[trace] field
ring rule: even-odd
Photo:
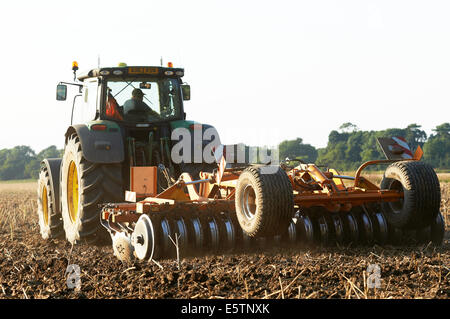
[[[63,240],[43,241],[40,237],[36,214],[36,183],[0,183],[0,298],[450,298],[450,245],[449,238],[450,210],[450,182],[441,182],[442,196],[442,211],[446,219],[447,231],[444,245],[438,248],[428,245],[410,247],[330,248],[300,248],[283,250],[271,249],[244,254],[235,254],[182,259],[180,270],[175,260],[165,260],[158,264],[138,262],[130,265],[123,264],[114,257],[111,246],[71,245]],[[81,289],[77,291],[67,288],[65,271],[69,264],[79,264],[81,272]],[[381,287],[369,288],[366,284],[368,264],[378,264],[381,270]]]

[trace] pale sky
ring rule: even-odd
[[[252,145],[274,145],[285,139],[300,138],[316,147],[326,147],[329,132],[345,122],[352,122],[363,130],[378,130],[418,123],[429,135],[435,126],[450,121],[450,1],[330,1],[211,1],[92,1],[2,1],[0,5],[1,51],[1,102],[4,112],[0,119],[0,149],[29,144],[37,152],[52,144],[63,147],[65,130],[70,123],[71,98],[68,103],[55,101],[56,83],[72,79],[71,62],[77,60],[82,70],[97,67],[98,55],[102,66],[116,66],[120,61],[132,65],[159,65],[161,56],[166,64],[170,60],[177,67],[185,67],[185,81],[191,85],[191,100],[185,103],[186,118],[215,126],[225,144],[242,142]]]

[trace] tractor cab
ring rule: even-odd
[[[78,66],[74,61],[74,78],[78,79],[79,83],[71,83],[61,82],[57,88],[57,100],[66,100],[67,84],[79,86],[82,99],[74,100],[71,124],[85,123],[94,120],[111,120],[134,126],[143,127],[142,123],[152,123],[177,120],[184,120],[183,100],[190,100],[190,86],[183,83],[181,79],[184,74],[184,70],[180,68],[173,68],[170,62],[169,67],[137,66],[129,67],[122,63],[117,67],[113,67],[93,69],[75,76]]]

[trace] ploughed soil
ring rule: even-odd
[[[28,189],[0,190],[0,298],[450,298],[450,241],[448,227],[450,223],[450,183],[442,183],[442,213],[446,216],[447,228],[446,238],[442,247],[426,245],[404,247],[380,246],[356,248],[308,248],[266,249],[252,252],[181,259],[180,265],[174,260],[164,260],[157,263],[137,262],[125,265],[116,258],[110,245],[99,246],[77,245],[73,246],[64,240],[43,241],[39,233],[36,211],[36,192]],[[79,288],[68,288],[67,281],[75,274],[66,274],[67,266],[77,264],[80,270]],[[379,281],[373,281],[378,288],[367,287],[367,269],[370,264],[378,265],[380,270]]]

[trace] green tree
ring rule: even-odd
[[[280,160],[283,160],[288,157],[290,159],[299,159],[309,163],[315,162],[317,158],[317,151],[312,145],[308,144],[302,144],[303,140],[300,138],[293,140],[286,140],[281,142],[278,147]]]
[[[343,123],[339,128],[341,131],[345,133],[345,132],[349,133],[350,132],[355,132],[359,130],[357,126],[354,124],[350,122],[345,122],[347,123]]]
[[[425,131],[421,130],[421,125],[415,124],[415,123],[407,126],[405,130],[405,134],[402,136],[405,138],[413,152],[420,145],[422,148],[427,139],[427,135]]]
[[[450,169],[450,123],[443,123],[432,130],[436,133],[431,135],[423,147],[424,151],[424,160],[429,163],[435,168]]]
[[[54,145],[52,145],[38,153],[36,157],[40,160],[42,160],[46,158],[58,158],[62,157],[63,153],[63,150],[58,150],[56,146]]]
[[[23,146],[17,146],[12,149],[2,150],[0,158],[2,159],[2,164],[0,168],[0,179],[5,180],[30,178],[29,173],[25,171],[25,166],[34,159],[35,159],[36,155],[34,151],[30,147],[21,145]]]

